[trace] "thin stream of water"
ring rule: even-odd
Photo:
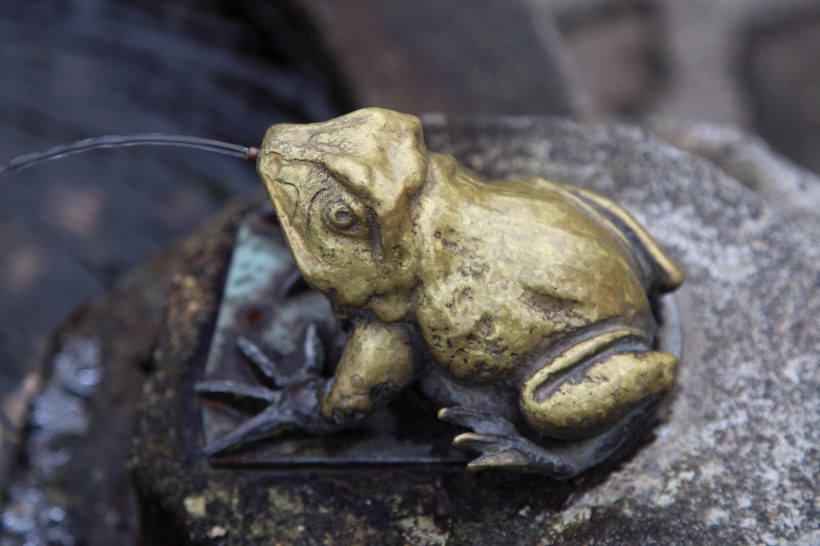
[[[149,133],[206,135],[219,140],[257,145],[271,123],[301,123],[331,118],[357,107],[306,17],[292,2],[236,2],[232,0],[1,0],[0,13],[0,171],[9,176],[0,180],[0,400],[6,410],[23,387],[22,379],[41,369],[50,336],[74,311],[130,269],[201,224],[228,199],[256,189],[259,183],[250,165],[215,154],[181,152],[182,148],[113,148],[103,153],[73,155],[65,162],[47,160],[73,151],[63,147],[38,154],[28,153],[95,134],[135,135]],[[0,420],[0,491],[4,483],[4,471],[19,449],[7,415]],[[109,507],[87,504],[90,521],[107,521]],[[113,532],[105,542],[122,544],[115,524],[99,524],[93,532]],[[46,540],[43,535],[22,535],[20,542]],[[238,146],[228,155],[244,157],[248,148]]]
[[[60,145],[44,151],[26,154],[12,159],[5,165],[0,165],[0,178],[43,162],[55,160],[68,156],[98,149],[147,145],[172,146],[183,147],[218,153],[253,161],[258,151],[255,147],[241,145],[191,136],[156,133],[147,133],[132,135],[109,135],[81,140]]]

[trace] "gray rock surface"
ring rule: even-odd
[[[155,352],[157,371],[146,387],[132,450],[134,476],[155,537],[201,543],[251,544],[262,542],[345,544],[361,543],[454,544],[705,544],[811,544],[820,541],[816,503],[818,456],[818,360],[820,353],[820,248],[805,229],[709,161],[668,145],[641,128],[605,123],[583,125],[549,118],[448,119],[429,115],[425,123],[429,148],[450,153],[488,177],[544,176],[593,188],[618,200],[635,214],[685,269],[688,280],[676,296],[683,325],[683,355],[676,389],[657,426],[632,457],[613,469],[599,469],[570,482],[492,472],[475,475],[453,466],[390,468],[213,468],[202,458],[197,426],[198,404],[192,392],[203,341],[214,319],[220,255],[203,253],[191,260],[191,281],[180,285],[169,306],[170,323]],[[787,176],[774,166],[767,176]]]
[[[575,498],[558,514],[542,514],[542,537],[563,538],[573,543],[605,539],[605,543],[703,543],[817,543],[820,539],[816,506],[818,455],[818,363],[820,356],[820,248],[814,238],[786,215],[777,212],[715,165],[657,141],[641,128],[604,124],[582,126],[559,120],[489,120],[477,123],[427,119],[429,147],[451,152],[489,176],[524,176],[536,174],[587,186],[616,198],[632,211],[685,269],[687,280],[677,296],[683,327],[683,354],[676,391],[666,422],[656,430],[656,439],[604,482]],[[784,162],[779,169],[772,160],[763,175],[790,179],[794,168]]]
[[[820,242],[820,180],[817,175],[796,165],[776,152],[762,138],[730,126],[702,123],[691,123],[668,120],[654,120],[647,125],[653,133],[679,148],[706,159],[722,169],[729,175],[762,197],[767,204],[795,222]]]

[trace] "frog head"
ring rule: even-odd
[[[260,148],[257,168],[274,204],[289,247],[304,279],[339,305],[370,310],[384,321],[397,320],[407,314],[409,305],[407,295],[415,283],[417,255],[408,205],[427,177],[428,155],[418,118],[378,108],[368,108],[325,122],[307,125],[279,124],[269,129]]]

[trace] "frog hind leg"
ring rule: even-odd
[[[519,405],[522,415],[531,428],[549,440],[549,447],[541,446],[537,440],[525,437],[510,420],[494,412],[476,410],[473,405],[446,407],[439,412],[439,419],[470,430],[457,436],[453,442],[456,447],[477,451],[482,454],[467,465],[472,470],[502,468],[545,474],[557,479],[569,479],[606,460],[641,429],[641,425],[672,386],[677,359],[671,354],[648,350],[646,339],[639,333],[629,329],[620,329],[599,334],[577,343],[549,361],[522,383]]]
[[[631,247],[636,251],[645,270],[647,281],[647,289],[650,294],[657,295],[675,290],[682,284],[684,277],[681,269],[676,262],[669,257],[658,244],[628,211],[613,201],[598,193],[584,188],[563,184],[558,184],[559,189],[566,195],[576,198],[589,207],[617,232],[626,237]]]
[[[548,368],[551,374],[537,373],[525,382],[522,391],[521,409],[526,421],[535,430],[550,439],[550,448],[522,435],[513,423],[497,415],[457,406],[440,410],[439,418],[473,431],[457,435],[453,442],[455,446],[480,452],[480,456],[469,463],[467,468],[474,470],[501,468],[545,474],[556,479],[570,479],[607,460],[628,440],[634,438],[672,385],[676,360],[673,355],[652,351],[630,350],[640,343],[632,332],[624,330],[601,335],[577,346],[555,359]]]
[[[659,403],[672,388],[677,364],[676,357],[668,353],[649,350],[644,336],[628,328],[601,333],[577,343],[549,361],[523,382],[519,402],[522,415],[531,428],[547,438],[565,441],[553,448],[546,449],[528,440],[519,438],[502,446],[496,445],[477,462],[478,466],[527,466],[537,469],[545,468],[549,474],[559,478],[571,477],[605,460],[637,431],[639,424],[656,409]],[[480,434],[460,439],[460,444],[473,447],[489,441]]]
[[[672,354],[651,350],[646,339],[641,333],[625,328],[600,333],[579,342],[544,363],[522,383],[519,403],[522,414],[532,428],[545,436],[562,439],[573,439],[593,436],[636,408],[651,404],[665,396],[672,389],[678,359]]]

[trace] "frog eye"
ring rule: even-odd
[[[355,219],[351,211],[345,208],[340,207],[332,212],[332,216],[331,220],[334,225],[339,228],[346,228],[350,227],[353,223]]]
[[[338,200],[330,202],[326,207],[324,215],[325,223],[334,230],[345,233],[349,233],[355,231],[361,223],[354,212],[346,202]]]

